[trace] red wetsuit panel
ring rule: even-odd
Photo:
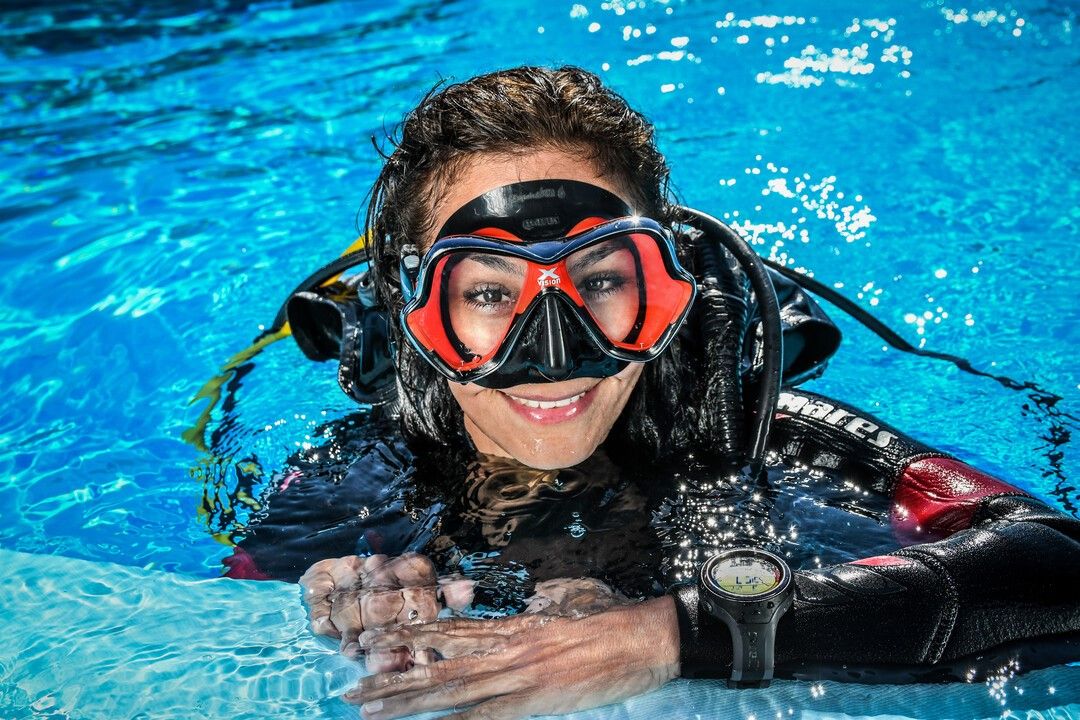
[[[1021,491],[995,478],[954,459],[938,457],[916,460],[905,467],[898,482],[893,496],[892,523],[897,536],[904,542],[925,542],[943,538],[971,526],[973,516],[981,500],[989,496],[1006,494],[1027,495]]]
[[[913,560],[899,556],[885,555],[883,556],[874,556],[852,561],[848,564],[874,567],[886,567],[911,564]]]
[[[265,580],[273,579],[273,577],[261,571],[257,566],[252,556],[242,548],[237,546],[234,550],[233,555],[223,559],[223,564],[229,567],[224,576],[236,579]]]

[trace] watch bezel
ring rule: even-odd
[[[702,564],[699,574],[700,584],[713,596],[724,601],[747,604],[756,603],[772,599],[783,594],[791,584],[792,578],[792,573],[787,563],[779,556],[771,552],[755,548],[734,548],[712,555]],[[734,556],[747,556],[754,556],[780,568],[781,572],[780,582],[773,588],[762,593],[754,595],[738,595],[722,588],[714,582],[711,571],[714,566]]]

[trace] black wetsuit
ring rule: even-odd
[[[971,678],[1019,657],[1020,670],[1080,658],[1080,521],[1010,486],[911,439],[862,412],[813,394],[789,389],[782,394],[770,441],[772,456],[768,475],[752,488],[727,479],[689,457],[658,468],[620,467],[619,458],[601,453],[583,465],[563,471],[536,471],[499,459],[415,455],[397,435],[393,421],[370,418],[360,431],[337,428],[337,441],[297,456],[227,561],[227,576],[296,579],[313,561],[350,554],[420,552],[433,556],[440,572],[464,572],[479,581],[478,602],[495,610],[516,609],[535,581],[558,577],[592,575],[628,594],[643,596],[672,592],[679,608],[684,677],[730,676],[730,634],[718,621],[698,613],[696,590],[687,580],[696,564],[717,547],[756,544],[782,553],[795,571],[795,602],[778,626],[776,644],[777,675],[868,680]],[[820,330],[829,323],[811,301],[790,285],[780,287],[786,333],[810,332],[790,345],[801,349],[786,362],[792,375],[811,375],[836,346]],[[855,542],[872,557],[861,557],[853,546],[827,553],[837,516],[800,518],[795,495],[782,492],[797,480],[800,493],[841,509],[863,525]],[[817,541],[812,555],[800,550],[807,540]],[[784,524],[800,525],[798,538]]]

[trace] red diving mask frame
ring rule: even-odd
[[[610,219],[589,216],[577,222],[564,237],[524,240],[503,228],[489,227],[438,239],[420,262],[415,254],[402,257],[402,282],[407,302],[399,317],[405,337],[439,372],[455,382],[474,382],[492,376],[484,385],[500,388],[537,380],[555,381],[582,376],[610,376],[630,363],[655,359],[675,336],[689,312],[697,292],[694,278],[678,261],[670,232],[653,219],[633,216]],[[559,194],[584,184],[567,181],[537,181],[507,187],[518,189],[559,182]],[[507,363],[530,365],[529,374],[511,367]],[[600,362],[573,358],[577,354],[598,358]],[[588,184],[589,192],[607,192]]]

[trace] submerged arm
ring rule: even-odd
[[[319,433],[330,436],[330,441],[293,456],[287,461],[288,473],[277,479],[273,491],[266,493],[238,535],[233,553],[223,561],[227,568],[225,575],[237,579],[271,579],[296,582],[309,567],[320,560],[345,556],[377,554],[397,555],[422,545],[428,534],[430,513],[438,500],[432,497],[432,506],[410,507],[405,492],[414,478],[416,462],[398,436],[396,424],[373,417],[361,416],[326,426]]]

